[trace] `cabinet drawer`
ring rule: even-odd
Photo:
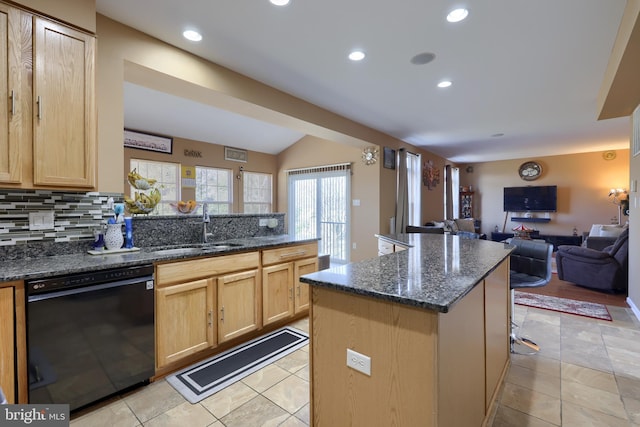
[[[318,252],[318,246],[317,242],[309,243],[310,244],[287,246],[274,249],[264,250],[262,253],[262,265],[267,265],[285,262],[297,259],[317,256]]]
[[[183,261],[158,265],[156,268],[156,287],[162,287],[173,283],[189,281],[204,277],[208,277],[215,276],[231,272],[259,267],[259,252],[250,252],[237,254]]]

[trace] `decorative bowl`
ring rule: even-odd
[[[170,205],[177,213],[184,214],[190,214],[194,212],[197,208],[198,207],[198,203],[193,200],[190,200],[186,202],[180,201],[176,203],[170,203]]]

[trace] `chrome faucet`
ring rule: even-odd
[[[208,236],[212,235],[212,233],[208,233],[207,230],[207,226],[210,222],[210,216],[208,212],[208,204],[204,202],[203,207],[203,215],[202,219],[203,227],[203,243],[208,243]]]

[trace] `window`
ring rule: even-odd
[[[196,201],[201,204],[208,203],[208,212],[211,214],[227,214],[232,212],[233,194],[232,181],[232,170],[228,169],[213,168],[196,166]]]
[[[407,152],[407,173],[408,195],[408,216],[407,220],[409,225],[422,225],[421,216],[421,158],[419,154]]]
[[[248,213],[255,214],[272,212],[272,175],[267,173],[247,172],[243,172],[243,197],[244,213]]]
[[[297,238],[320,238],[318,251],[322,254],[330,254],[330,262],[345,263],[349,262],[350,232],[348,222],[350,215],[350,164],[335,165],[288,171],[289,220],[289,234]]]
[[[458,218],[459,214],[459,168],[448,165],[445,168],[445,180],[444,193],[445,219],[453,219]]]
[[[155,186],[161,193],[162,197],[160,202],[150,215],[170,215],[176,212],[171,208],[170,203],[175,203],[180,200],[180,164],[136,159],[131,159],[130,164],[131,170],[136,169],[141,176],[158,180]],[[138,191],[131,187],[130,197],[135,198],[135,192]]]

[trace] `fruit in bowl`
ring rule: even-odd
[[[187,214],[192,213],[196,209],[198,205],[196,201],[194,200],[189,200],[187,201],[180,201],[176,203],[170,203],[171,207],[175,209],[177,213]]]

